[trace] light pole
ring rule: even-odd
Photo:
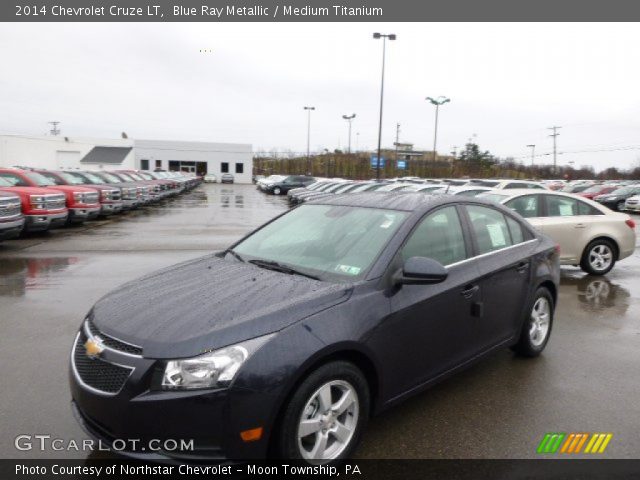
[[[380,108],[379,123],[378,140],[376,172],[376,180],[380,181],[380,169],[381,147],[382,120],[383,116],[383,105],[384,85],[386,42],[387,38],[390,40],[396,40],[396,34],[382,34],[377,32],[373,34],[373,39],[383,39],[382,60],[381,88],[380,93]]]
[[[351,136],[352,122],[356,115],[354,112],[352,115],[343,115],[342,118],[346,120],[348,123],[348,149],[347,153],[351,153]]]
[[[311,172],[310,149],[310,129],[311,115],[311,111],[315,110],[315,107],[311,106],[304,106],[304,111],[305,109],[308,113],[308,117],[307,140],[307,172],[310,176]]]
[[[438,128],[438,122],[439,106],[444,104],[450,102],[450,99],[444,96],[440,96],[435,99],[431,97],[426,97],[427,102],[428,101],[436,107],[435,116],[434,142],[433,153],[433,159],[435,162],[436,158],[437,136]]]
[[[535,150],[535,144],[530,144],[526,146],[530,148],[531,148],[531,166],[535,165],[534,164]]]

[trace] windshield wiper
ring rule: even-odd
[[[230,254],[235,257],[239,261],[244,263],[245,261],[241,256],[232,249],[228,249],[224,251],[223,254]]]
[[[298,275],[302,276],[316,280],[320,280],[320,278],[316,276],[297,270],[289,266],[278,263],[278,262],[259,259],[254,259],[247,262],[262,268],[268,269],[294,275]]]

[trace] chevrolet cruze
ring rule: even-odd
[[[510,347],[518,354],[535,358],[545,348],[551,332],[559,278],[558,246],[511,210],[485,200],[444,195],[359,193],[322,199],[291,210],[250,233],[227,250],[173,266],[124,285],[98,301],[83,321],[71,350],[70,375],[73,413],[89,434],[105,443],[130,440],[183,440],[192,449],[148,452],[141,448],[120,449],[120,453],[139,458],[187,461],[221,461],[270,457],[299,459],[311,463],[329,463],[352,455],[370,417],[466,367],[496,349]]]

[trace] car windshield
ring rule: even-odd
[[[66,185],[65,181],[57,176],[57,175],[46,172],[45,173],[41,173],[41,175],[52,181],[56,185]]]
[[[583,191],[585,193],[597,193],[606,188],[601,185],[596,185],[591,187],[590,187]]]
[[[626,195],[630,194],[639,193],[640,191],[640,187],[631,187],[629,186],[625,187],[619,188],[609,193],[612,195]]]
[[[57,184],[51,179],[46,177],[45,176],[35,172],[24,172],[24,175],[39,186],[52,186]]]
[[[74,185],[81,185],[89,183],[86,179],[79,175],[69,173],[65,172],[61,172],[57,174],[69,184]]]
[[[120,183],[123,181],[117,177],[116,176],[105,172],[101,172],[101,176],[109,183]]]
[[[83,172],[81,175],[88,179],[93,183],[96,184],[102,184],[109,183],[99,176],[94,174],[90,172]]]
[[[260,260],[277,263],[326,281],[348,282],[360,279],[364,276],[386,244],[406,218],[408,214],[404,212],[382,209],[326,205],[304,205],[278,218],[236,245],[232,250],[245,261]]]
[[[477,196],[481,198],[499,203],[502,203],[505,199],[510,198],[510,197],[511,196],[502,194],[494,193],[482,193]]]

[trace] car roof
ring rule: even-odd
[[[436,206],[454,203],[477,203],[484,204],[495,207],[497,203],[472,197],[463,197],[446,194],[435,196],[417,192],[377,192],[367,192],[340,194],[321,198],[307,202],[310,205],[328,205],[373,208],[411,212],[421,212],[429,210]]]
[[[538,194],[558,196],[576,199],[595,207],[599,210],[604,211],[603,206],[599,203],[584,197],[572,193],[548,190],[520,189],[513,189],[505,190],[493,189],[483,193],[492,194],[496,194],[504,196],[505,200],[508,199],[521,196]]]

